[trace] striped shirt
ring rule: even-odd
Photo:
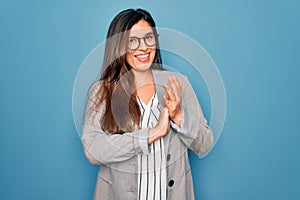
[[[150,150],[150,154],[142,154],[138,155],[138,200],[166,200],[166,157],[164,151],[164,146],[163,137],[162,139],[157,140],[149,145]],[[154,127],[157,123],[160,112],[158,100],[156,92],[154,94],[148,104],[145,104],[137,95],[137,99],[140,106],[142,118],[141,123],[141,128],[150,128]]]

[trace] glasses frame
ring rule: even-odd
[[[129,38],[134,38],[138,40],[138,45],[137,47],[133,49],[129,47],[129,44],[127,45],[128,49],[132,50],[132,51],[136,50],[140,47],[141,43],[140,40],[143,39],[145,44],[146,44],[147,47],[152,47],[156,45],[157,45],[158,41],[159,34],[157,34],[153,33],[155,40],[155,44],[151,45],[148,45],[146,41],[146,37],[150,35],[147,35],[143,37],[137,37],[133,36],[135,37],[131,37]]]

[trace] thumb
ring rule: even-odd
[[[162,111],[162,116],[165,118],[169,117],[169,112],[167,107],[164,107]]]

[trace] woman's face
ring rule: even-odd
[[[156,38],[150,25],[144,20],[139,20],[130,30],[129,38],[128,42],[128,46],[129,50],[126,54],[126,59],[128,63],[132,68],[132,70],[139,71],[145,71],[149,70],[151,65],[153,62],[155,56],[156,50]]]

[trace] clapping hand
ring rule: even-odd
[[[180,126],[182,119],[182,110],[181,106],[182,92],[182,83],[174,76],[170,76],[168,80],[169,80],[170,87],[166,84],[165,83],[164,87],[168,96],[164,95],[163,98],[165,105],[168,108],[169,114],[170,117],[173,122]]]

